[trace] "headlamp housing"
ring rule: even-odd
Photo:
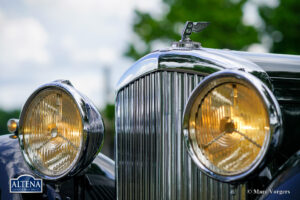
[[[226,70],[212,74],[204,79],[194,90],[189,98],[184,111],[183,128],[184,137],[189,154],[198,167],[205,173],[214,178],[224,182],[229,182],[241,180],[263,165],[267,154],[278,147],[281,137],[282,122],[280,108],[275,98],[272,93],[264,83],[252,75],[248,73],[235,70]]]
[[[88,98],[81,94],[73,87],[69,81],[56,81],[40,87],[29,97],[24,106],[21,113],[18,130],[20,147],[24,158],[29,167],[39,176],[45,179],[52,180],[60,179],[64,177],[70,177],[75,175],[88,166],[100,150],[103,142],[104,134],[104,125],[101,116],[96,108]]]

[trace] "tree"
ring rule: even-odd
[[[270,52],[279,53],[296,54],[300,54],[300,1],[292,0],[281,0],[280,4],[276,8],[272,8],[265,6],[259,9],[261,16],[265,23],[265,31],[273,40],[273,45]]]
[[[203,46],[214,48],[226,48],[239,50],[246,46],[256,42],[258,42],[258,33],[254,27],[243,24],[242,19],[243,13],[242,8],[246,0],[167,0],[163,0],[163,2],[169,9],[162,17],[158,18],[153,17],[151,14],[138,11],[134,11],[136,15],[133,28],[135,34],[143,41],[145,48],[142,50],[138,49],[138,44],[133,41],[129,44],[125,55],[134,59],[137,59],[153,50],[153,46],[157,41],[170,44],[173,41],[178,41],[180,38],[181,29],[186,21],[208,21],[212,23],[209,27],[199,34],[193,34],[191,37],[192,40],[201,42]]]
[[[113,159],[114,157],[114,146],[115,128],[115,105],[113,104],[108,104],[101,110],[100,114],[101,112],[104,121],[105,127],[105,134],[104,139],[105,141],[101,152]]]

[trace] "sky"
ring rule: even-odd
[[[114,102],[114,89],[119,78],[133,62],[123,56],[126,46],[134,35],[131,29],[134,15],[134,9],[150,12],[154,15],[159,16],[165,11],[160,0],[111,0],[107,1],[99,0],[87,0],[83,1],[75,0],[1,0],[0,5],[0,108],[7,110],[20,109],[32,92],[41,85],[59,79],[68,79],[80,91],[86,95],[100,108],[104,106],[107,101]],[[253,0],[245,6],[244,22],[250,24],[259,24],[255,6],[259,0]],[[252,45],[255,50],[266,51],[263,45]],[[108,86],[111,92],[108,96],[104,91]],[[110,71],[110,77],[103,72]],[[277,2],[275,0],[267,2]]]
[[[86,95],[99,107],[103,106],[106,100],[113,102],[114,89],[118,80],[125,71],[134,62],[122,56],[128,42],[133,35],[131,28],[135,8],[146,11],[156,10],[160,4],[160,0],[111,0],[107,1],[95,0],[87,0],[83,1],[75,0],[1,0],[0,5],[0,107],[8,110],[21,108],[31,93],[40,85],[59,79],[68,79],[80,91]],[[111,70],[110,86],[112,93],[109,98],[104,96],[105,84],[104,67]]]

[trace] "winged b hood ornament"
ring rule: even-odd
[[[193,42],[190,38],[190,36],[193,32],[197,33],[200,32],[207,27],[210,23],[211,22],[195,22],[187,21],[185,24],[184,28],[181,35],[181,40],[178,42],[174,42],[172,45],[173,48],[186,48],[190,49],[195,48],[199,48],[201,47],[201,43],[197,42]]]

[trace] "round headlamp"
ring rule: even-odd
[[[21,113],[19,124],[19,141],[22,153],[26,162],[29,166],[36,174],[45,179],[58,179],[67,176],[73,176],[86,167],[94,158],[99,151],[104,137],[104,128],[102,119],[96,108],[87,98],[82,95],[67,81],[58,81],[44,85],[36,90],[28,99]]]
[[[192,93],[185,108],[183,130],[188,150],[193,160],[200,168],[204,172],[212,177],[222,181],[228,182],[241,179],[249,174],[262,164],[267,152],[270,148],[278,146],[282,121],[279,106],[271,91],[258,79],[252,75],[244,72],[230,70],[226,70],[209,76],[202,82],[196,88]]]

